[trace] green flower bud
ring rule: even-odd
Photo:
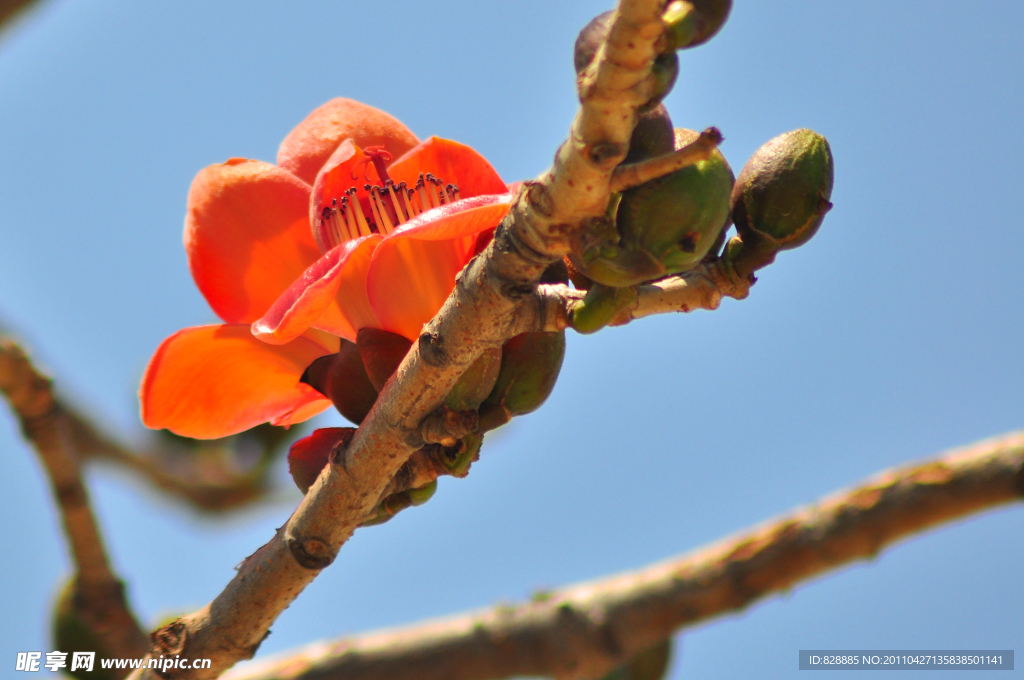
[[[669,638],[635,655],[625,664],[615,669],[601,680],[662,680],[668,671],[672,648],[672,640]]]
[[[609,33],[613,12],[609,11],[597,16],[581,30],[574,47],[574,65],[578,77],[589,66],[596,56],[598,49]],[[650,100],[638,109],[638,113],[644,113],[656,108],[670,91],[678,75],[678,59],[674,50],[668,50],[656,58],[652,68],[652,75],[655,81],[655,87]]]
[[[728,17],[732,4],[731,0],[673,0],[666,8],[662,16],[667,25],[665,36],[670,50],[675,50],[695,47],[708,41],[721,29]]]
[[[623,192],[618,205],[614,207],[616,235],[601,235],[596,243],[575,244],[570,259],[575,268],[595,282],[614,287],[626,287],[693,268],[710,252],[729,222],[729,198],[733,183],[732,169],[717,148],[709,158]],[[691,130],[676,130],[674,147],[679,149],[696,139],[699,133]],[[617,236],[618,243],[609,242]]]
[[[73,576],[61,588],[53,611],[52,629],[53,649],[68,653],[67,666],[64,670],[67,674],[80,680],[114,680],[118,676],[110,669],[103,670],[100,659],[111,658],[98,638],[76,612],[75,601],[77,594],[76,580]],[[74,652],[96,652],[93,669],[90,673],[80,669],[70,672],[71,661]]]
[[[359,349],[355,343],[341,339],[341,347],[338,353],[317,359],[306,369],[301,380],[329,398],[340,413],[347,419],[356,424],[360,424],[375,403],[378,393],[367,374]]]
[[[734,186],[731,197],[732,212],[737,231],[746,246],[774,251],[796,248],[810,240],[823,222],[824,216],[832,206],[829,200],[832,191],[834,170],[832,154],[827,139],[809,129],[799,129],[776,137],[765,144],[748,160]]]
[[[446,400],[446,404],[451,410],[461,411],[476,410],[492,391],[499,374],[502,362],[502,348],[492,348],[485,351],[463,374],[453,388]]]
[[[565,332],[530,332],[518,335],[506,342],[502,349],[501,368],[493,389],[480,408],[480,433],[502,425],[515,416],[531,412],[540,407],[552,391],[561,368],[565,350]]]

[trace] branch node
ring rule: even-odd
[[[293,557],[299,565],[306,569],[317,571],[324,569],[334,561],[336,553],[327,542],[315,537],[305,538],[289,535],[286,539],[286,543]]]
[[[442,407],[425,418],[421,427],[422,440],[428,444],[436,443],[446,447],[454,447],[460,438],[470,433],[478,431],[479,417],[477,411],[473,410],[456,411],[446,405],[442,405]]]
[[[449,358],[447,353],[442,346],[443,344],[443,338],[439,332],[435,331],[425,331],[419,336],[418,345],[420,358],[428,365],[434,368],[443,368],[449,363]]]

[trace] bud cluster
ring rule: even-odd
[[[750,158],[737,180],[721,151],[714,147],[703,159],[614,194],[604,217],[574,237],[566,263],[574,285],[589,292],[581,305],[574,310],[571,324],[580,332],[593,332],[613,320],[622,305],[636,297],[615,291],[675,275],[721,260],[721,266],[753,282],[753,271],[773,261],[776,252],[803,245],[815,234],[829,208],[833,174],[832,155],[825,138],[810,130],[796,130],[769,141]],[[656,45],[660,51],[652,70],[652,99],[639,110],[624,165],[631,172],[648,162],[691,147],[701,136],[691,130],[675,128],[662,101],[674,82],[677,68],[676,51],[705,43],[723,26],[731,8],[731,0],[672,0],[666,4],[662,17],[666,30]],[[612,24],[611,12],[597,16],[581,31],[575,46],[574,61],[580,85],[595,66]],[[734,222],[737,234],[720,255],[728,230]]]

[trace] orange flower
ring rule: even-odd
[[[140,390],[143,423],[152,428],[165,428],[192,438],[220,438],[268,421],[281,425],[303,422],[332,404],[326,397],[299,379],[315,359],[339,351],[339,337],[354,341],[358,328],[378,328],[414,339],[451,292],[457,272],[490,241],[494,228],[509,210],[512,195],[490,164],[470,147],[436,137],[420,142],[404,125],[386,113],[352,100],[336,99],[318,108],[283,140],[276,164],[235,158],[200,171],[189,193],[184,239],[190,270],[201,293],[225,324],[182,329],[164,341],[149,362]]]

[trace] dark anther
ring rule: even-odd
[[[322,209],[321,215],[323,219],[330,219],[333,211],[330,207],[326,206]]]

